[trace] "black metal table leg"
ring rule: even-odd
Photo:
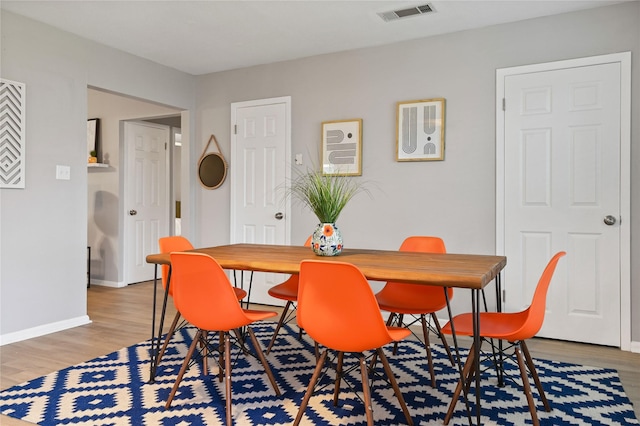
[[[162,334],[169,292],[169,288],[171,280],[171,268],[170,264],[165,289],[160,321],[157,336],[155,330],[156,305],[157,305],[156,299],[157,287],[157,270],[158,266],[156,263],[154,274],[154,284],[153,307],[152,329],[150,363],[150,376],[149,383],[154,383],[157,370],[157,364],[160,347],[160,343],[162,339]]]

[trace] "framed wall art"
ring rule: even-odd
[[[362,119],[350,119],[348,120],[328,121],[322,123],[321,154],[323,175],[332,175],[355,176],[362,175]]]
[[[397,138],[396,161],[431,161],[444,160],[445,114],[445,98],[440,98],[432,99],[409,101],[397,103]]]
[[[0,119],[2,131],[0,138],[0,188],[25,189],[26,151],[26,84],[10,80],[0,79],[0,105],[2,105],[2,118]]]
[[[91,152],[95,151],[97,155],[99,148],[100,119],[96,118],[87,120],[87,155],[91,158]]]

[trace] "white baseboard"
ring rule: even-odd
[[[91,285],[95,285],[102,286],[118,288],[124,287],[128,286],[123,282],[119,282],[100,280],[92,279],[90,282]]]
[[[60,331],[92,323],[88,315],[84,315],[79,317],[73,318],[66,320],[43,325],[16,332],[0,335],[0,346],[17,342],[41,336]]]
[[[630,345],[630,352],[635,353],[640,353],[640,341],[632,341]]]

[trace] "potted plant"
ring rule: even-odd
[[[312,236],[312,249],[317,255],[326,256],[334,256],[340,254],[343,247],[342,236],[336,224],[339,215],[350,200],[359,192],[366,191],[358,181],[348,176],[336,175],[325,175],[320,171],[310,170],[299,175],[293,181],[289,190],[294,198],[312,211],[318,219],[319,223]]]
[[[91,163],[97,163],[97,153],[95,150],[91,150],[93,151],[90,151],[90,155],[88,159],[88,162]]]

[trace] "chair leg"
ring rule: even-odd
[[[288,312],[289,308],[292,303],[292,301],[287,301],[272,337],[266,351],[266,353],[268,356],[275,342],[280,329],[284,323],[285,318]]]
[[[398,327],[403,327],[403,314],[398,314]],[[392,352],[394,356],[397,355],[398,342],[396,341],[394,344],[393,350]]]
[[[218,363],[219,367],[219,372],[218,376],[219,378],[219,382],[223,381],[224,368],[222,368],[223,364],[224,356],[224,343],[225,333],[221,331],[219,333],[219,345],[218,343],[219,359]]]
[[[228,332],[224,333],[225,369],[224,367],[226,379],[225,382],[226,406],[226,422],[227,426],[232,426],[232,384],[231,359],[230,342],[230,338]]]
[[[542,401],[546,412],[550,412],[551,408],[549,403],[547,399],[542,385],[534,365],[533,360],[530,354],[527,346],[525,342],[521,341],[520,343],[522,351],[525,357],[525,360],[533,377],[535,383]]]
[[[525,364],[519,345],[515,345],[515,352],[520,370],[522,380],[524,389],[533,423],[534,426],[539,426],[539,421],[537,416],[536,409],[531,390],[528,378],[527,370]]]
[[[302,418],[307,405],[312,395],[317,381],[322,371],[326,358],[328,354],[328,349],[326,349],[319,358],[317,364],[310,382],[306,392],[304,396],[300,406],[295,420],[293,426],[299,425]]]
[[[463,368],[462,374],[462,378],[458,382],[453,395],[447,412],[443,424],[447,426],[451,418],[455,409],[456,404],[464,386],[466,387],[470,377],[474,373],[475,367],[475,361],[474,363],[475,355],[474,346],[473,344],[469,350],[469,354]]]
[[[198,343],[200,339],[201,334],[201,330],[198,330],[190,346],[187,354],[168,398],[165,405],[165,409],[168,410],[170,407],[173,399],[178,389],[183,376],[187,368],[195,350]]]
[[[181,315],[178,311],[176,314],[167,333],[162,347],[159,353],[157,358],[156,365],[159,365],[165,351],[174,333]]]
[[[362,353],[358,355],[359,361],[362,379],[362,385],[363,393],[364,405],[366,416],[368,426],[374,426],[373,415],[373,409],[372,405],[370,387],[369,387],[367,370],[368,370],[365,360],[364,356]]]
[[[382,348],[378,348],[376,351],[383,365],[386,374],[394,390],[396,396],[400,404],[408,425],[412,426],[413,422],[407,406],[393,373],[390,367],[387,357],[385,356]]]
[[[425,315],[420,315],[422,326],[424,343],[427,357],[429,371],[431,376],[431,386],[435,388],[436,386],[436,382],[434,369],[432,355],[430,346],[429,335],[429,330]]]
[[[432,313],[431,316],[437,331],[438,335],[442,342],[452,366],[455,366],[455,362],[448,343],[445,337],[444,333],[442,333],[441,327],[438,319],[435,313]]]
[[[338,405],[338,400],[340,391],[340,387],[343,369],[343,364],[344,352],[338,352],[338,356],[336,368],[336,377],[335,381],[334,394],[333,405],[337,407]]]
[[[261,362],[268,377],[277,396],[280,396],[281,394],[271,369],[267,361],[259,343],[251,327],[247,327],[248,332],[255,349],[256,354]]]

